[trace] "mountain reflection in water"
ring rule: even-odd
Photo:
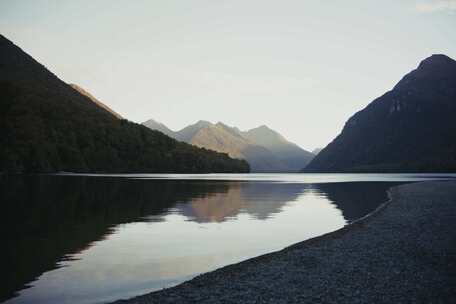
[[[375,182],[311,184],[237,181],[197,181],[132,179],[115,177],[44,176],[0,176],[0,194],[3,210],[2,228],[6,235],[6,245],[2,251],[1,263],[6,279],[1,289],[0,300],[12,299],[11,303],[63,303],[68,302],[91,303],[126,297],[175,284],[200,273],[247,258],[282,248],[295,242],[340,228],[346,223],[366,215],[387,199],[386,191],[393,183]],[[117,236],[123,240],[119,245],[122,250],[149,250],[141,248],[146,242],[154,250],[149,255],[157,258],[153,261],[155,269],[143,268],[141,274],[130,273],[129,263],[139,263],[141,259],[129,261],[116,250],[102,252],[112,258],[112,269],[120,268],[128,279],[123,283],[121,276],[116,277],[111,285],[105,281],[96,291],[82,287],[76,291],[63,292],[67,285],[84,283],[66,280],[67,274],[78,262],[85,271],[84,275],[96,280],[92,273],[99,275],[103,268],[93,269],[86,254],[96,255],[96,248],[114,241],[111,236]],[[230,244],[225,248],[215,241],[218,234]],[[59,295],[48,296],[51,285],[62,290]],[[159,223],[169,223],[164,233],[158,231]],[[269,234],[263,235],[258,227],[271,229]],[[237,241],[237,237],[244,234],[246,239]],[[55,273],[56,277],[52,283],[47,282]],[[56,272],[58,268],[63,266],[69,268]],[[122,238],[125,231],[132,235]],[[136,234],[134,227],[141,228]],[[204,233],[201,228],[211,230]],[[145,235],[151,232],[152,238]],[[314,223],[312,217],[320,224]]]

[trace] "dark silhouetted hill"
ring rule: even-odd
[[[433,55],[420,63],[417,69],[404,76],[394,88],[372,102],[364,109],[358,112],[347,121],[342,131],[327,147],[322,150],[304,170],[308,172],[442,172],[456,172],[456,61],[444,55]]]

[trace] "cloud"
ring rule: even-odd
[[[422,2],[416,5],[416,9],[420,12],[425,13],[430,13],[438,11],[456,11],[456,0],[431,0],[426,2]]]

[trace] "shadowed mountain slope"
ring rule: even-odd
[[[143,126],[118,118],[86,96],[81,94],[61,80],[7,39],[0,34],[0,172],[50,172],[63,171],[86,172],[247,172],[249,168],[247,162],[229,158],[228,155],[198,148],[175,140],[159,132],[151,130]]]
[[[372,102],[364,109],[358,112],[347,121],[342,131],[327,147],[322,150],[304,170],[308,172],[442,172],[456,172],[456,61],[444,55],[433,55],[421,62],[417,68],[402,78],[394,88]]]

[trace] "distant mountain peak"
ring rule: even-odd
[[[258,139],[258,137],[263,137],[266,141],[266,138],[269,138],[269,140],[277,140],[285,142],[288,142],[281,134],[265,125],[261,125],[261,126],[251,129],[246,132],[245,133],[255,137]]]
[[[201,120],[176,132],[171,136],[177,139],[191,144],[220,152],[228,153],[231,157],[244,158],[250,163],[252,171],[257,172],[290,172],[297,171],[308,163],[313,158],[313,154],[288,141],[280,134],[265,125],[243,132],[239,128],[230,126],[220,121],[214,124],[208,121]],[[153,124],[142,123],[152,129],[159,130],[163,132],[163,128],[157,124]]]
[[[217,126],[227,129],[231,131],[233,131],[240,132],[240,131],[237,127],[233,127],[226,124],[222,122],[217,122],[216,125]]]
[[[268,125],[262,124],[264,125],[261,125],[257,127],[250,129],[249,132],[261,131],[262,132],[271,132],[278,133],[267,126]]]
[[[154,119],[148,119],[148,120],[142,123],[142,124],[146,124],[155,125],[165,126],[164,124]]]
[[[198,126],[207,126],[214,125],[211,122],[204,120],[200,120],[193,125]]]
[[[230,127],[228,125],[224,124],[225,123],[218,121],[220,122],[218,122],[215,124],[223,127]]]
[[[160,122],[153,119],[150,119],[146,121],[141,124],[153,130],[156,130],[161,132],[164,133],[164,134],[174,138],[175,136],[175,132],[168,128],[167,126]]]
[[[156,120],[151,118],[152,119],[149,119],[143,123],[149,123],[158,124],[162,124],[162,123]]]

